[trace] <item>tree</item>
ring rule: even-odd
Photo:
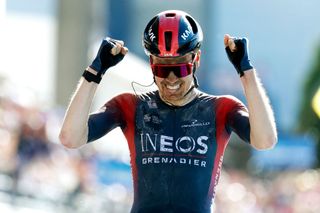
[[[303,88],[303,96],[301,100],[298,124],[298,131],[301,132],[311,134],[316,139],[317,145],[317,149],[318,167],[320,167],[320,119],[315,112],[312,107],[312,100],[316,93],[320,87],[320,45],[316,52],[313,66],[312,66],[310,71],[306,78]]]

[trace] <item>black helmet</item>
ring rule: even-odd
[[[147,25],[144,31],[143,38],[143,44],[145,51],[148,55],[154,55],[160,57],[175,57],[184,55],[190,52],[195,51],[200,48],[203,39],[203,35],[202,30],[200,26],[193,17],[185,12],[177,10],[169,10],[160,13],[155,16],[151,20]]]

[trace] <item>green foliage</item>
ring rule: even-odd
[[[315,139],[317,143],[317,153],[318,163],[317,167],[320,168],[320,120],[314,111],[311,104],[312,99],[320,86],[320,46],[315,55],[314,63],[308,75],[304,84],[303,92],[303,96],[301,100],[299,117],[298,124],[298,131],[302,133],[307,133],[312,135]]]
[[[317,138],[318,141],[320,141],[320,120],[312,108],[311,103],[313,97],[320,86],[320,48],[319,46],[315,55],[314,64],[311,69],[306,79],[303,90],[303,96],[301,100],[302,100],[300,107],[298,130],[301,132],[306,132],[310,133]]]

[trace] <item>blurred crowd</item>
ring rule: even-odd
[[[33,105],[24,105],[8,97],[2,96],[0,102],[0,212],[37,212],[41,213],[62,212],[92,213],[113,212],[118,213],[129,212],[132,201],[132,190],[129,163],[118,162],[114,159],[106,158],[104,152],[91,145],[75,150],[65,148],[59,144],[58,137],[59,127],[63,118],[63,110],[46,110]],[[261,213],[283,213],[303,213],[320,212],[320,171],[316,170],[271,172],[260,176],[253,176],[244,171],[223,169],[215,199],[214,212],[221,213]],[[115,173],[119,174],[117,178],[107,180],[108,176],[113,177]]]
[[[246,173],[242,171],[225,171],[223,170],[218,187],[215,201],[217,213],[230,213],[234,212],[249,213],[315,213],[320,212],[320,171],[315,170],[297,171],[285,171],[274,173],[270,173],[258,177],[250,176]]]
[[[40,105],[24,105],[9,97],[2,96],[0,99],[0,141],[0,212],[4,212],[8,213],[15,212],[40,212],[38,213],[65,212],[93,212],[127,212],[130,207],[132,200],[132,194],[129,187],[120,184],[122,183],[104,181],[98,169],[102,164],[109,165],[103,156],[104,153],[100,152],[91,145],[75,150],[65,148],[59,144],[58,137],[59,128],[63,117],[63,111],[55,110],[43,110]],[[106,171],[102,174],[108,175],[110,171]],[[127,164],[128,172],[130,174],[130,168]],[[111,162],[115,159],[109,159]]]

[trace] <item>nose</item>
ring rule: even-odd
[[[170,82],[175,82],[178,78],[174,73],[172,70],[167,77],[166,80]]]

